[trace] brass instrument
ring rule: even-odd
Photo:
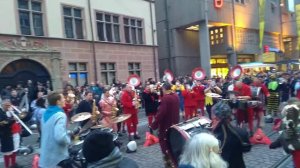
[[[132,92],[134,93],[133,103],[134,102],[136,110],[137,108],[138,110],[141,106],[141,98],[140,100],[136,92]]]
[[[18,116],[18,115],[15,114],[14,111],[9,111],[11,114],[16,120],[17,121],[32,135],[32,132],[26,125]],[[16,107],[12,105],[11,104],[12,109],[16,110],[17,112],[21,114],[22,112]]]
[[[97,100],[93,99],[92,110],[92,115],[91,119],[93,123],[96,123],[99,115],[97,106],[96,105],[96,101]]]

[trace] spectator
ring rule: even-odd
[[[94,131],[89,135],[88,135],[83,144],[83,155],[86,159],[88,168],[138,168],[138,165],[132,160],[126,157],[123,157],[118,147],[116,147],[113,141],[113,135],[109,133],[105,132],[98,131]]]
[[[181,157],[179,168],[225,168],[227,167],[227,163],[223,160],[219,154],[220,153],[219,142],[213,135],[206,133],[201,133],[192,137],[192,139],[186,144],[185,149]]]

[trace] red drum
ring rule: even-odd
[[[205,117],[199,117],[201,118],[196,117],[185,122],[180,123],[169,128],[167,134],[167,141],[170,153],[176,165],[179,161],[179,158],[182,153],[184,149],[184,146],[187,140],[188,140],[195,135],[200,133],[203,132],[209,132],[211,129],[212,121],[209,119]]]

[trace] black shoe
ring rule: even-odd
[[[121,137],[124,135],[120,132],[118,132],[118,136]]]
[[[150,133],[153,134],[153,129],[151,128],[149,128]]]
[[[140,139],[141,139],[141,137],[137,135],[134,135],[134,139],[137,139],[135,140]]]
[[[250,131],[249,134],[250,137],[253,137],[254,134],[253,131]]]
[[[134,140],[133,139],[133,138],[130,134],[128,137],[129,142],[130,141]]]

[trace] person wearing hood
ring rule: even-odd
[[[113,141],[113,136],[111,133],[100,131],[94,131],[89,135],[87,136],[83,144],[82,152],[84,157],[85,157],[87,164],[87,168],[138,168],[138,166],[135,161],[123,156],[118,147],[116,147]]]
[[[40,168],[55,168],[58,166],[65,168],[65,167],[69,167],[71,163],[68,159],[69,156],[68,151],[68,147],[70,143],[70,137],[73,133],[67,130],[67,117],[62,108],[64,106],[65,100],[63,95],[57,92],[53,92],[48,95],[48,99],[49,105],[42,117],[41,122],[41,133],[42,131],[41,140],[41,145],[39,165]]]
[[[228,167],[231,168],[246,168],[245,163],[243,157],[243,153],[245,152],[249,152],[251,149],[251,145],[249,141],[249,136],[247,131],[243,129],[236,127],[232,126],[231,123],[232,111],[228,104],[225,102],[219,101],[221,102],[219,102],[213,106],[212,110],[213,116],[213,132],[217,139],[221,141],[220,148],[222,152],[221,155],[224,160],[228,163]]]

